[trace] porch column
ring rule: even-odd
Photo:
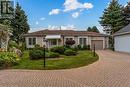
[[[58,39],[56,39],[56,43],[58,47],[59,46]]]

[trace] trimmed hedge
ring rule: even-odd
[[[48,58],[56,58],[60,57],[60,54],[59,53],[49,52],[48,54]]]
[[[40,45],[36,44],[34,48],[32,49],[35,50],[39,50],[44,51],[44,47],[40,47]],[[45,48],[45,51],[48,52],[48,48]]]
[[[63,53],[67,56],[76,55],[78,53],[76,51],[69,49],[67,50]]]
[[[44,52],[41,50],[31,50],[29,53],[30,58],[31,60],[35,60],[40,59],[44,57]]]
[[[44,56],[44,52],[41,50],[31,50],[29,53],[30,58],[31,60],[35,60],[42,59]],[[58,58],[60,56],[59,53],[50,52],[46,52],[45,55],[46,58]]]
[[[61,54],[64,54],[65,48],[62,46],[58,46],[51,48],[50,51],[53,52]]]

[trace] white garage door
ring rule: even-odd
[[[117,36],[113,39],[115,39],[115,51],[125,52],[130,53],[130,34],[128,35]]]

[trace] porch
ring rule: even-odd
[[[61,36],[62,35],[48,35],[44,38],[47,40],[46,45],[49,49],[50,48],[57,46],[62,46],[63,44],[63,40]]]

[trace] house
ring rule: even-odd
[[[8,27],[0,24],[0,51],[7,51],[7,49],[10,33],[9,35]]]
[[[26,40],[26,47],[29,48],[33,48],[35,44],[38,44],[43,47],[43,45],[45,45],[49,48],[56,46],[61,46],[65,45],[66,40],[75,40],[75,45],[74,43],[75,47],[77,45],[90,45],[90,46],[93,50],[94,43],[97,50],[101,50],[107,48],[108,48],[108,37],[107,35],[93,32],[82,31],[66,30],[40,30],[42,31],[38,31],[30,33],[25,34],[24,36]]]
[[[120,30],[114,34],[114,43],[115,51],[123,52],[130,53],[130,24]]]

